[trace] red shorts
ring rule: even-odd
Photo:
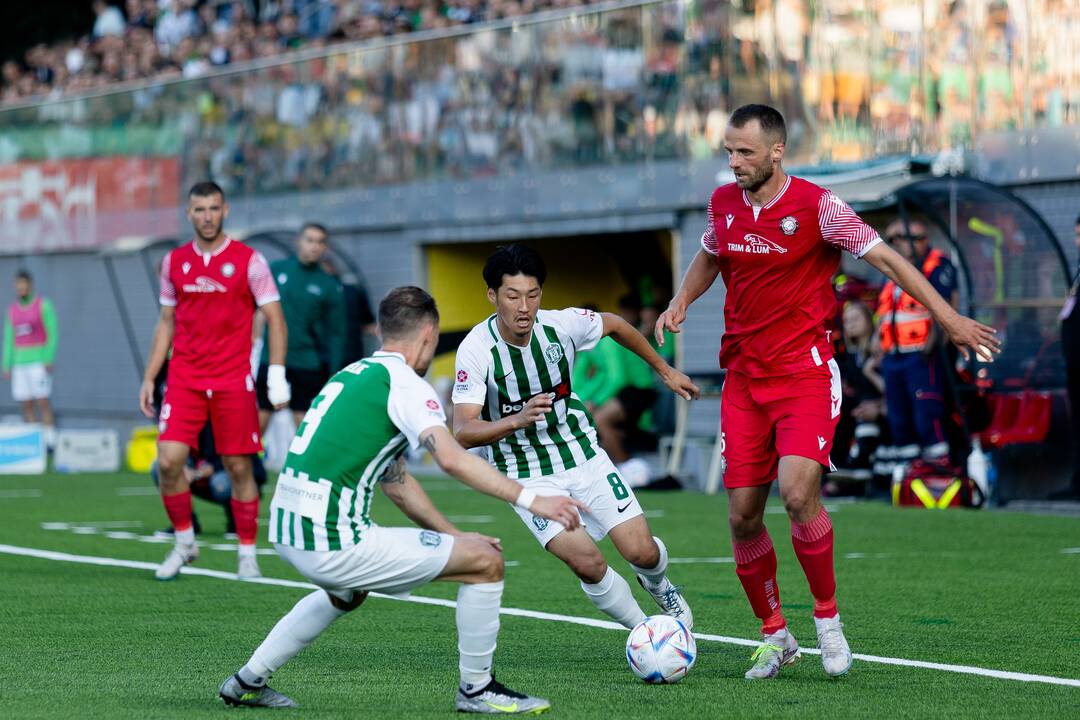
[[[726,465],[724,484],[726,488],[757,486],[770,483],[776,478],[779,459],[785,456],[799,456],[814,460],[829,469],[833,469],[829,459],[835,428],[840,414],[841,390],[839,370],[833,359],[826,364],[809,371],[783,377],[753,378],[737,372],[728,372],[722,391],[721,406],[721,444]]]
[[[216,452],[221,455],[245,455],[257,453],[261,450],[258,416],[254,383],[249,377],[246,386],[227,390],[200,390],[168,384],[159,417],[159,440],[181,442],[194,449],[198,449],[198,437],[208,418],[211,424]]]

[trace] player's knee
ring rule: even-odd
[[[477,561],[478,573],[483,579],[482,582],[498,582],[504,580],[505,570],[505,566],[502,554],[491,546],[485,545],[479,553]]]
[[[817,498],[809,492],[801,488],[792,490],[783,494],[783,500],[785,508],[790,518],[799,522],[812,508],[816,504]]]
[[[168,454],[160,454],[157,460],[157,472],[161,475],[162,481],[167,483],[177,476],[181,473],[186,462],[186,458],[184,459],[173,457]]]
[[[764,526],[762,518],[755,514],[742,513],[734,510],[729,512],[729,524],[733,538],[740,541],[750,539],[759,535]]]
[[[598,553],[594,555],[590,555],[582,557],[576,557],[567,561],[567,564],[579,579],[589,584],[594,584],[600,582],[604,577],[607,571],[607,564],[602,555]]]

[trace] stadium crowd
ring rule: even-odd
[[[268,191],[407,182],[426,177],[477,177],[521,169],[669,158],[709,158],[720,154],[728,110],[749,98],[770,97],[790,120],[789,155],[797,164],[858,161],[882,154],[932,151],[965,145],[982,133],[1034,124],[1057,126],[1080,121],[1080,11],[1066,2],[1039,0],[1034,8],[1013,8],[1001,0],[956,1],[930,6],[923,21],[896,0],[872,2],[873,22],[840,3],[827,3],[817,16],[801,0],[739,4],[718,0],[628,7],[596,16],[370,50],[348,51],[230,75],[202,76],[219,67],[278,56],[291,50],[516,16],[579,3],[583,0],[292,0],[272,1],[128,0],[125,12],[99,0],[93,33],[75,42],[30,48],[23,62],[7,61],[0,72],[0,103],[50,97],[151,77],[194,80],[29,111],[26,123],[56,122],[73,127],[144,126],[177,139],[170,146],[185,154],[185,182],[211,175],[232,193]],[[139,146],[140,133],[118,140],[123,155],[161,152]],[[12,114],[0,124],[23,123]]]

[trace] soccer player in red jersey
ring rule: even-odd
[[[139,396],[141,411],[152,419],[154,379],[169,356],[167,385],[159,416],[158,465],[163,503],[174,528],[176,544],[156,573],[158,580],[170,580],[198,556],[192,524],[191,492],[183,473],[190,449],[197,448],[200,429],[210,420],[217,452],[221,455],[232,484],[232,509],[238,537],[238,576],[259,577],[255,551],[259,499],[250,457],[261,449],[254,381],[250,373],[253,316],[257,306],[266,315],[269,331],[269,364],[268,396],[276,408],[288,403],[290,391],[285,375],[286,326],[276,286],[264,256],[222,231],[228,208],[222,189],[212,182],[200,182],[189,191],[188,216],[195,231],[195,240],[168,253],[163,260],[160,279],[161,310]]]
[[[994,329],[959,315],[933,288],[920,271],[899,256],[840,199],[825,189],[783,172],[786,131],[781,113],[765,105],[746,105],[732,113],[725,135],[725,147],[736,182],[717,188],[710,197],[703,241],[670,305],[656,323],[656,339],[662,344],[664,329],[679,333],[688,307],[722,275],[726,291],[720,365],[728,370],[721,401],[721,444],[727,468],[724,477],[737,572],[755,614],[762,622],[763,644],[755,651],[747,679],[771,678],[799,656],[799,646],[787,628],[776,583],[776,554],[762,518],[772,482],[775,477],[791,523],[792,542],[815,601],[813,613],[825,672],[833,677],[849,670],[852,656],[842,630],[835,597],[832,524],[819,499],[822,468],[827,466],[841,401],[840,377],[831,350],[831,321],[837,303],[831,283],[843,249],[865,260],[925,305],[966,358],[972,350],[988,361],[999,348]]]

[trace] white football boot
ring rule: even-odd
[[[197,558],[199,553],[197,545],[176,544],[155,572],[155,579],[163,581],[173,580],[180,572],[181,568],[194,562]]]
[[[848,672],[852,664],[853,658],[851,651],[842,630],[843,626],[837,614],[831,618],[814,618],[818,637],[818,645],[821,651],[822,664],[826,674],[832,677],[842,676]]]
[[[776,678],[783,666],[792,664],[798,660],[801,656],[799,645],[791,633],[786,628],[777,633],[764,636],[762,645],[757,648],[751,657],[755,664],[745,674],[745,678],[751,680]]]

